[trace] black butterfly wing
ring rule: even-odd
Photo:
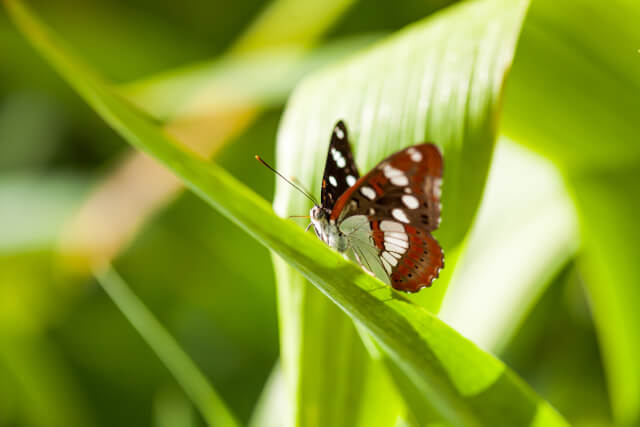
[[[321,200],[322,207],[331,210],[340,196],[359,179],[360,176],[355,163],[351,149],[345,124],[340,120],[335,126],[332,134],[322,181]]]

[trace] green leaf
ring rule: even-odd
[[[444,153],[443,208],[441,229],[435,233],[445,252],[445,270],[433,288],[411,297],[437,313],[465,235],[475,214],[483,189],[493,149],[503,83],[512,58],[521,23],[528,4],[524,1],[479,1],[449,8],[409,27],[361,54],[304,80],[292,96],[285,114],[278,138],[278,167],[282,172],[296,176],[308,188],[317,189],[320,181],[330,135],[336,120],[346,120],[357,163],[364,172],[392,152],[422,141],[435,141]],[[299,274],[276,260],[280,307],[283,366],[290,380],[290,388],[298,391],[300,422],[324,424],[316,415],[318,406],[330,407],[331,389],[337,385],[329,383],[320,395],[325,399],[315,400],[316,385],[312,380],[330,367],[329,360],[346,356],[334,352],[332,344],[334,330],[344,330],[349,320],[331,309],[323,298],[306,284]],[[309,201],[282,182],[278,182],[275,209],[282,216],[309,212]]]
[[[350,61],[332,67],[305,80],[293,94],[283,120],[278,141],[278,167],[286,173],[292,173],[308,187],[317,188],[324,164],[317,159],[324,159],[331,130],[338,119],[344,119],[348,127],[357,162],[363,171],[372,167],[381,159],[399,149],[423,141],[433,141],[442,149],[445,159],[443,186],[443,222],[436,235],[445,250],[452,250],[462,241],[475,214],[484,186],[493,149],[503,83],[511,63],[521,23],[528,5],[527,1],[491,1],[470,2],[452,7],[409,27]],[[281,182],[277,186],[276,210],[281,213],[306,212],[309,207],[308,201]],[[438,301],[431,305],[437,311]]]
[[[153,315],[133,293],[119,275],[111,267],[107,266],[96,270],[96,277],[103,288],[122,312],[168,368],[201,412],[209,426],[235,427],[239,424],[219,396],[193,362]]]
[[[246,33],[240,39],[235,41],[232,50],[234,54],[262,49],[266,47],[277,47],[297,44],[308,45],[319,38],[355,1],[351,0],[318,0],[301,2],[296,0],[278,0],[270,4]]]
[[[636,115],[640,109],[640,25],[640,3],[626,0],[607,2],[588,0],[576,3],[540,0],[533,3],[519,44],[519,48],[509,80],[509,89],[506,94],[502,128],[506,134],[515,140],[526,144],[558,163],[573,169],[634,166],[640,161],[640,147],[637,136],[640,125]]]
[[[361,268],[345,260],[317,239],[305,233],[297,226],[274,215],[269,204],[217,166],[205,162],[168,138],[157,126],[111,92],[93,73],[71,56],[53,36],[47,32],[19,1],[5,1],[13,19],[26,36],[106,121],[133,145],[145,151],[172,170],[197,194],[297,269],[341,308],[370,332],[424,395],[428,396],[440,416],[456,425],[567,425],[551,407],[539,398],[501,362],[469,342],[422,307],[412,303],[364,272]]]
[[[252,414],[248,427],[285,427],[285,420],[283,415],[291,413],[291,408],[289,408],[289,403],[282,371],[279,363],[276,363],[264,387]]]
[[[602,2],[591,0],[575,3],[540,0],[534,2],[523,32],[505,98],[503,128],[506,134],[542,153],[563,168],[576,199],[585,258],[579,265],[589,293],[609,383],[614,417],[622,423],[636,423],[640,416],[640,366],[631,355],[638,354],[639,333],[636,301],[640,272],[635,258],[638,226],[632,219],[638,212],[636,187],[639,179],[632,171],[640,168],[640,122],[637,115],[640,110],[640,26],[640,2],[620,0]]]
[[[232,55],[204,63],[194,64],[121,86],[122,94],[129,99],[137,106],[160,120],[181,118],[226,113],[246,108],[259,106],[266,108],[282,105],[292,90],[302,77],[315,69],[322,67],[372,43],[380,36],[371,35],[349,37],[323,45],[311,51],[301,46],[290,46],[275,48],[265,48],[259,51]]]
[[[498,144],[481,206],[464,252],[458,264],[439,317],[482,348],[499,355],[552,279],[575,255],[578,248],[578,230],[576,212],[561,176],[547,160],[503,138]]]
[[[637,303],[640,299],[640,264],[637,259],[637,246],[640,241],[640,228],[638,224],[638,213],[640,209],[640,163],[635,168],[616,171],[604,171],[572,176],[571,181],[579,211],[580,229],[583,240],[583,256],[579,260],[579,266],[589,294],[599,339],[615,416],[623,423],[632,424],[637,421],[640,411],[640,367],[635,356],[640,353],[640,313],[637,308]]]
[[[141,109],[160,119],[200,116],[243,109],[281,105],[299,79],[310,70],[340,57],[371,42],[375,36],[356,36],[333,42],[309,54],[309,47],[353,4],[354,0],[305,1],[278,0],[269,4],[221,58],[207,63],[193,64],[163,73],[122,86],[123,94]]]

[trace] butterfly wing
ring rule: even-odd
[[[430,232],[438,227],[440,220],[440,188],[442,173],[442,156],[434,144],[420,144],[400,151],[387,158],[343,193],[335,204],[330,218],[339,224],[342,231],[349,236],[349,241],[360,264],[397,289],[409,292],[415,292],[431,283],[437,276],[444,263],[442,250]],[[372,270],[381,270],[373,265],[379,263],[384,268],[381,275]],[[373,250],[378,261],[371,256]],[[353,223],[360,224],[354,230]]]
[[[364,215],[353,215],[348,217],[339,225],[342,232],[349,236],[349,247],[346,253],[349,258],[360,265],[373,275],[379,278],[388,285],[391,285],[389,275],[380,257],[380,249],[374,244],[373,235],[369,218]]]
[[[322,183],[321,198],[321,205],[331,211],[339,197],[348,189],[357,182],[360,176],[356,167],[348,138],[347,130],[345,125],[341,120],[335,125],[330,142]]]

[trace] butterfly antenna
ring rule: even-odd
[[[311,193],[298,179],[294,176],[290,176],[290,180],[294,183],[299,187],[304,190],[307,194],[311,195]]]
[[[300,186],[296,185],[295,183],[288,179],[280,173],[274,168],[264,161],[260,156],[256,155],[255,158],[266,167],[299,191],[306,197],[314,203],[314,205],[319,205],[315,198],[307,191]]]

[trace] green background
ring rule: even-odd
[[[562,425],[545,401],[574,426],[635,425],[640,418],[639,318],[635,308],[640,280],[638,211],[640,207],[640,96],[640,7],[634,2],[500,2],[404,1],[373,5],[368,2],[171,2],[90,0],[83,3],[27,1],[28,9],[65,43],[44,44],[10,0],[0,17],[0,426],[144,425],[173,426],[235,423],[221,416],[227,409],[241,425],[484,425]],[[319,245],[295,252],[296,234],[278,223],[267,213],[261,230],[261,205],[223,176],[207,181],[203,162],[163,146],[162,125],[167,135],[214,143],[213,162],[267,201],[275,200],[276,214],[304,214],[308,206],[261,167],[252,158],[258,153],[316,192],[331,124],[341,117],[348,122],[361,171],[401,147],[429,138],[445,149],[444,226],[437,233],[448,257],[444,277],[419,294],[387,305],[356,292],[370,283],[351,272],[339,278],[327,268],[332,257],[307,260],[302,255],[325,253]],[[64,233],[93,194],[114,178],[131,154],[127,140],[162,162],[196,192],[176,192],[149,212],[108,259],[128,285],[215,388],[221,407],[202,401],[171,363],[178,358],[154,346],[154,332],[135,322],[143,309],[109,291],[113,276],[101,276],[107,294],[92,274],[97,252],[66,252]],[[115,192],[142,198],[156,176],[140,171],[115,187]],[[98,218],[116,218],[136,210],[131,206],[105,203]],[[433,81],[428,102],[416,96],[428,76]],[[97,87],[83,63],[110,82]],[[439,318],[480,347],[473,346],[433,317],[442,305]],[[79,59],[79,65],[54,57],[57,49]],[[204,124],[233,129],[221,138]],[[326,295],[321,294],[289,266],[301,272]],[[285,259],[275,258],[254,237]]]

